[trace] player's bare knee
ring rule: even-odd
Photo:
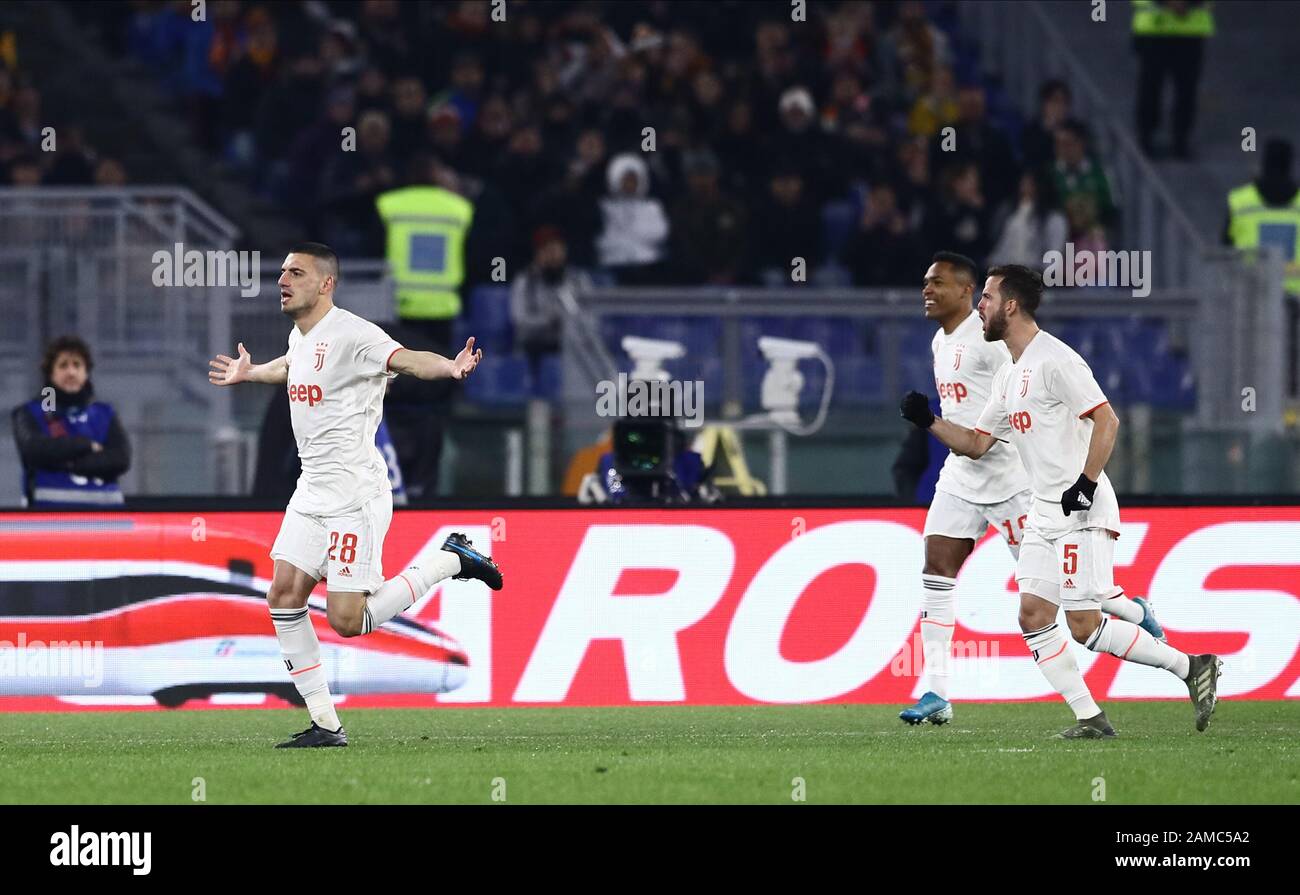
[[[327,616],[330,624],[334,631],[343,637],[354,637],[362,634],[362,620],[361,613],[328,612]]]
[[[306,605],[306,600],[295,593],[292,587],[277,584],[273,582],[268,590],[266,598],[270,609],[296,609]]]
[[[959,570],[959,567],[951,566],[939,561],[932,561],[927,559],[923,567],[923,574],[948,578],[955,578]]]
[[[1026,601],[1022,598],[1022,603],[1019,610],[1018,621],[1022,632],[1027,633],[1040,630],[1052,624],[1056,615],[1056,607],[1040,600]]]
[[[1067,612],[1067,622],[1074,640],[1079,643],[1086,643],[1098,626],[1098,621],[1090,615],[1078,616]]]

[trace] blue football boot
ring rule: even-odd
[[[1155,617],[1151,605],[1145,598],[1137,597],[1131,599],[1143,609],[1144,615],[1139,627],[1146,631],[1155,639],[1162,642],[1167,642],[1167,637],[1162,627]]]
[[[900,712],[899,718],[911,725],[916,725],[927,721],[936,725],[941,725],[950,721],[953,716],[951,703],[933,692],[926,692],[915,705]]]

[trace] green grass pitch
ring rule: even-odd
[[[1060,704],[958,704],[952,724],[909,728],[896,718],[898,707],[856,705],[523,709],[343,710],[352,745],[346,749],[274,751],[273,744],[307,725],[303,711],[269,710],[13,714],[0,721],[0,803],[192,803],[199,777],[208,803],[434,803],[493,804],[580,803],[795,803],[801,793],[807,803],[1093,803],[1103,780],[1106,803],[1300,803],[1300,702],[1223,702],[1208,732],[1198,735],[1186,702],[1112,702],[1106,707],[1121,736],[1115,741],[1064,742],[1049,737],[1072,720]]]

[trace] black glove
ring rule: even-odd
[[[1091,508],[1097,484],[1081,473],[1076,482],[1061,495],[1061,503],[1064,514],[1068,517],[1072,511],[1085,511]]]
[[[909,391],[903,398],[900,404],[900,411],[903,418],[923,429],[929,429],[933,424],[936,418],[930,407],[927,396],[916,391]]]

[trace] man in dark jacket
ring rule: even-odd
[[[42,364],[45,386],[39,396],[13,410],[12,419],[16,443],[24,469],[24,494],[27,505],[35,507],[95,506],[120,505],[125,501],[117,481],[130,467],[130,444],[112,405],[95,400],[89,374],[94,365],[87,345],[78,337],[66,336],[54,340],[46,349]]]

